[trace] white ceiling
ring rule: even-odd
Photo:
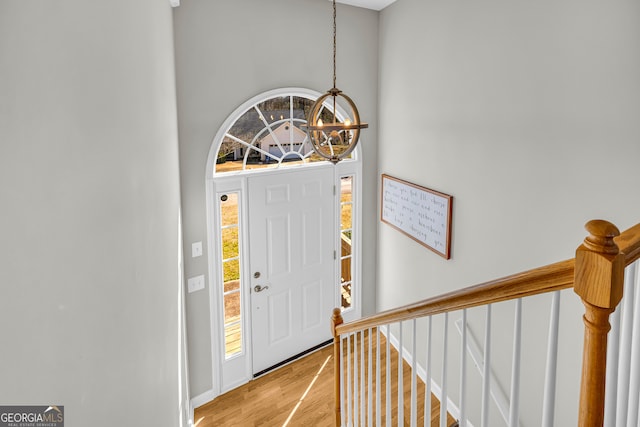
[[[335,0],[339,3],[370,9],[379,11],[383,9],[397,0]],[[180,0],[169,0],[171,6],[176,7],[180,6]]]
[[[376,10],[379,11],[397,0],[335,0],[339,3]]]

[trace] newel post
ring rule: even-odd
[[[335,407],[335,426],[340,427],[341,423],[341,402],[340,393],[341,369],[340,351],[341,341],[339,336],[336,331],[337,326],[341,325],[344,321],[341,312],[341,308],[334,308],[331,320],[331,328],[334,338],[334,385]]]
[[[604,413],[606,370],[607,336],[610,329],[609,317],[622,298],[624,275],[624,259],[613,239],[620,234],[616,226],[604,220],[592,220],[584,226],[590,234],[576,251],[574,290],[581,298],[585,306],[585,314],[583,318],[585,326],[578,427],[603,427]]]

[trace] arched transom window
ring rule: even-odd
[[[306,117],[315,99],[302,95],[273,96],[257,102],[246,110],[239,118],[229,126],[218,149],[216,159],[215,174],[220,173],[265,168],[273,168],[325,160],[314,152],[303,127],[306,123]],[[333,119],[333,113],[328,105],[322,109],[322,116],[328,123]],[[336,113],[338,120],[343,120],[339,112]]]

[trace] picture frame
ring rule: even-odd
[[[380,217],[383,222],[446,259],[451,259],[451,223],[453,206],[453,196],[430,189],[386,174],[381,174],[381,206]]]

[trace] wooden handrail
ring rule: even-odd
[[[569,288],[573,286],[575,259],[570,259],[560,262],[551,264],[495,280],[458,290],[415,303],[379,313],[364,319],[342,324],[335,329],[338,334],[344,334],[391,323],[468,308],[520,298]],[[621,253],[625,254],[625,265],[629,265],[640,258],[640,222],[613,239],[618,246]]]
[[[619,248],[621,253],[625,254],[625,265],[627,266],[639,259],[640,259],[640,223],[624,231],[621,235],[614,238],[615,242]]]
[[[481,284],[455,291],[412,304],[391,310],[385,311],[369,317],[340,325],[335,329],[338,335],[362,330],[382,325],[453,311],[535,295],[569,288],[573,286],[574,276],[574,258],[564,261],[548,265]]]

